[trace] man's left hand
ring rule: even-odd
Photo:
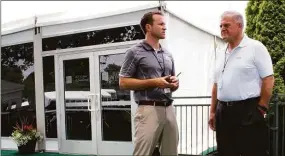
[[[170,83],[172,87],[170,88],[173,90],[177,90],[179,86],[179,79],[175,76],[171,76],[169,79],[169,83]]]
[[[268,108],[268,106],[263,104],[259,104],[258,110],[259,108],[259,110],[262,114],[264,117],[266,115]]]

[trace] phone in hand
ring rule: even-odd
[[[181,73],[182,72],[179,72],[176,77],[178,77]]]
[[[170,78],[170,77],[165,80],[170,83],[171,83]],[[176,77],[178,77],[181,73],[182,72],[178,73]]]

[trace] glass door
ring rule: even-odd
[[[135,108],[133,108],[130,91],[120,90],[119,87],[119,72],[125,55],[126,49],[118,49],[114,50],[110,50],[98,52],[94,53],[95,65],[95,84],[97,100],[96,104],[98,104],[98,109],[96,113],[97,118],[96,122],[97,126],[97,137],[98,155],[132,155],[133,147],[133,123],[133,116]]]
[[[59,108],[58,116],[60,134],[59,146],[59,150],[61,153],[84,154],[97,154],[96,133],[97,135],[96,128],[95,104],[96,98],[95,94],[94,61],[94,53],[80,53],[78,54],[71,54],[59,56],[59,69],[58,84],[57,84],[59,92],[57,92],[57,108]]]

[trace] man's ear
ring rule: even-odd
[[[242,30],[243,27],[241,23],[239,23],[239,26]]]
[[[149,31],[151,29],[151,25],[150,24],[146,24],[146,31]]]

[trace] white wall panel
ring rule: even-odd
[[[191,25],[187,23],[173,15],[169,14],[168,20],[167,31],[167,38],[165,42],[167,47],[174,56],[176,69],[176,73],[182,72],[179,78],[180,80],[180,86],[179,90],[175,92],[174,96],[210,96],[211,94],[212,82],[211,82],[213,62],[215,54],[214,45],[214,36]],[[198,100],[202,103],[208,102],[203,100]],[[219,47],[222,42],[219,43]]]
[[[4,35],[0,37],[2,37],[1,41],[1,45],[2,47],[12,45],[20,44],[22,43],[33,42],[34,29],[30,29],[30,30],[23,31],[15,33]]]

